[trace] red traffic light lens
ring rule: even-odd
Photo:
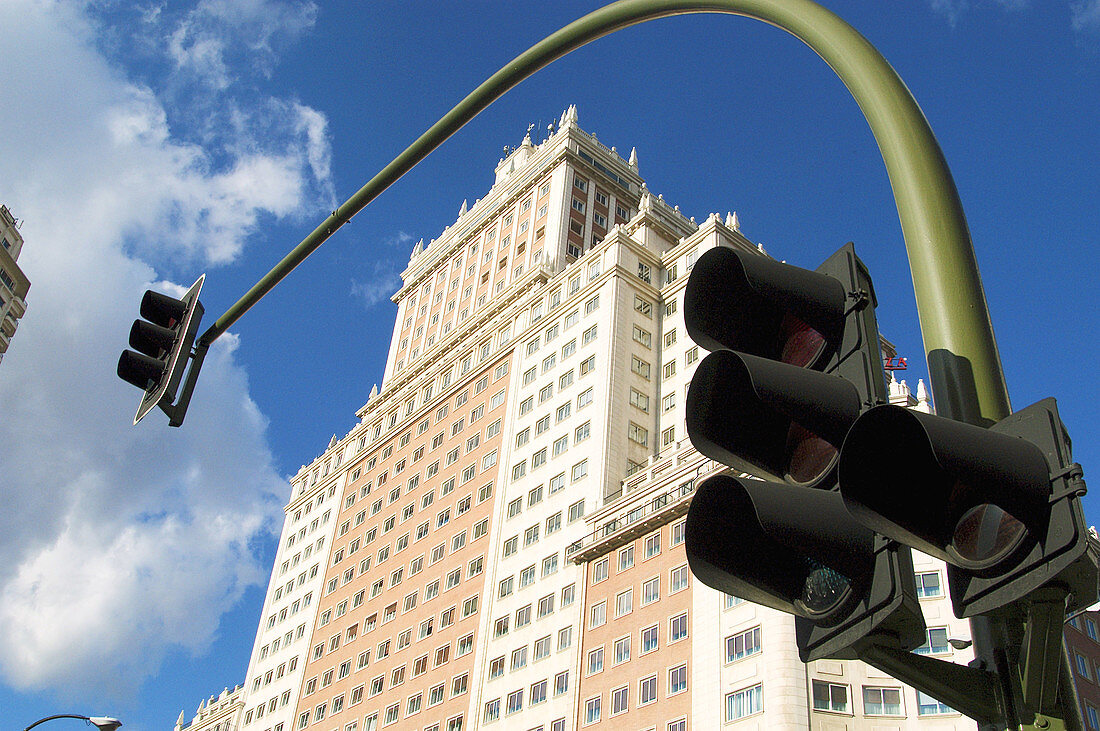
[[[991,504],[979,504],[966,511],[955,526],[947,551],[954,556],[962,567],[972,570],[988,569],[996,565],[1014,553],[1028,536],[1028,532],[1024,524],[998,506]]]
[[[786,449],[787,478],[797,483],[808,483],[817,479],[830,468],[838,454],[837,448],[818,435],[804,428],[796,422],[792,422],[789,428]]]
[[[800,367],[812,367],[816,362],[825,348],[826,340],[822,334],[798,318],[788,313],[784,317],[780,328],[780,332],[783,339],[779,361]]]

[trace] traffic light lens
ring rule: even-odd
[[[802,595],[797,602],[811,615],[823,615],[833,610],[844,601],[851,585],[848,578],[831,568],[811,559],[806,559],[811,568],[804,581]]]
[[[792,421],[788,434],[786,453],[787,457],[787,478],[795,482],[802,483],[812,482],[828,470],[837,456],[838,450],[826,440]]]
[[[1021,522],[997,506],[990,504],[980,504],[968,510],[957,523],[948,550],[959,560],[962,567],[974,570],[992,567],[1014,552],[1027,535],[1027,529]]]
[[[788,313],[784,317],[780,329],[783,340],[779,361],[800,367],[810,367],[816,362],[826,345],[826,340],[822,334],[801,320]]]

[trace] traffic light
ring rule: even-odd
[[[916,596],[911,552],[896,547],[856,522],[847,512],[839,493],[718,475],[703,481],[693,497],[686,523],[687,554],[691,571],[702,583],[737,597],[795,615],[796,642],[802,660],[858,658],[856,644],[872,633],[889,633],[892,645],[911,650],[926,642],[925,627]]]
[[[857,658],[857,645],[872,634],[897,649],[912,650],[927,639],[916,596],[910,549],[878,535],[849,516],[837,487],[837,461],[847,432],[862,411],[887,401],[872,281],[849,243],[813,272],[774,261],[760,254],[721,247],[707,251],[694,265],[685,293],[685,323],[692,340],[713,351],[696,368],[687,397],[687,430],[692,443],[701,453],[734,469],[736,473],[715,476],[700,484],[688,512],[686,546],[691,571],[706,585],[796,615],[796,637],[801,659]]]
[[[1097,567],[1086,557],[1087,533],[1079,498],[1086,491],[1080,466],[1072,462],[1070,439],[1060,419],[1054,399],[1048,398],[1013,414],[988,429],[892,406],[877,407],[862,415],[852,427],[843,446],[839,467],[841,493],[852,515],[870,529],[946,561],[954,613],[961,618],[987,613],[1024,598],[1044,585],[1063,589],[1070,596],[1067,612],[1086,607],[1097,600]]]
[[[150,410],[158,406],[168,414],[172,427],[181,424],[205,347],[195,359],[183,396],[175,405],[177,391],[185,369],[192,356],[191,350],[203,312],[199,297],[205,275],[201,275],[180,300],[151,290],[145,291],[140,308],[141,319],[135,320],[130,332],[129,343],[134,350],[124,350],[116,367],[119,377],[143,390],[144,394],[134,419],[135,426]]]

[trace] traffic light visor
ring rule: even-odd
[[[1044,536],[1049,513],[1049,468],[1041,451],[1028,441],[953,420],[892,406],[881,406],[867,412],[854,423],[843,445],[839,466],[840,490],[849,508],[859,520],[879,533],[903,542],[978,575],[1000,572],[1017,561]]]
[[[685,292],[685,322],[690,338],[709,350],[734,350],[780,361],[801,367],[817,367],[836,351],[844,324],[846,292],[841,282],[833,277],[778,262],[759,254],[718,247],[706,251],[694,265]]]
[[[859,413],[860,403],[856,388],[842,378],[741,353],[718,351],[707,356],[696,369],[688,394],[686,414],[688,434],[694,446],[705,455],[736,469],[758,475],[771,481],[810,486],[829,473],[848,428]]]
[[[164,328],[174,328],[187,311],[189,303],[152,290],[147,290],[143,296],[140,308],[140,313],[143,318]]]
[[[840,496],[833,492],[775,485],[720,474],[704,481],[693,497],[686,524],[686,551],[692,573],[708,586],[742,598],[812,620],[816,625],[827,626],[840,620],[853,601],[863,596],[863,582],[869,578],[874,565],[871,533],[848,516]]]

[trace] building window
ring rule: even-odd
[[[604,557],[594,563],[592,571],[592,583],[595,584],[607,579],[609,574],[608,569],[609,565],[609,561],[607,557]]]
[[[614,665],[618,665],[626,662],[630,660],[631,637],[627,636],[619,639],[614,642]]]
[[[633,603],[633,588],[623,591],[616,595],[616,618],[622,617],[632,611]],[[685,619],[686,622],[686,614]]]
[[[624,686],[611,691],[611,716],[624,713],[628,710],[628,694],[629,686]]]
[[[648,677],[644,678],[639,681],[639,705],[645,705],[657,701],[657,676],[653,675]]]
[[[762,686],[758,684],[752,687],[726,694],[726,722],[734,721],[762,711]]]
[[[670,593],[675,593],[684,589],[688,586],[689,572],[687,565],[683,565],[672,570],[670,576]]]
[[[814,679],[812,683],[813,705],[814,710],[842,713],[850,713],[848,691],[848,685],[828,682]]]
[[[919,572],[916,574],[917,598],[931,598],[943,596],[940,579],[940,575],[938,571],[933,571],[929,572]]]
[[[585,725],[600,722],[602,711],[602,697],[599,696],[585,700]]]
[[[669,643],[678,641],[687,637],[688,633],[688,619],[686,611],[674,617],[669,620]]]
[[[900,687],[877,687],[863,686],[863,694],[864,714],[871,716],[904,716]]]
[[[1100,728],[1100,712],[1090,704],[1086,703],[1085,706],[1085,720],[1088,728],[1094,731]]]
[[[662,447],[666,447],[674,444],[676,440],[675,433],[675,426],[671,426],[661,432],[661,439]]]
[[[568,680],[569,674],[567,670],[563,672],[559,673],[555,676],[554,696],[559,696],[568,692]]]
[[[726,662],[730,663],[761,651],[760,626],[726,637]]]
[[[572,632],[572,627],[568,626],[559,630],[557,648],[560,651],[567,649],[571,646]]]
[[[948,635],[946,626],[937,628],[929,628],[926,630],[927,636],[927,642],[913,651],[919,654],[944,654],[950,652],[950,647],[948,643]]]
[[[659,645],[658,636],[658,626],[654,625],[641,630],[641,653],[644,654],[657,650]]]
[[[589,627],[594,628],[602,625],[606,623],[606,601],[603,601],[591,606],[590,610]]]
[[[1089,664],[1087,659],[1080,654],[1074,652],[1075,657],[1078,675],[1079,674],[1085,678],[1091,680],[1091,674],[1089,670]]]
[[[670,532],[670,547],[684,543],[686,532],[686,520],[682,520],[671,525]]]
[[[668,695],[671,695],[686,691],[687,687],[687,669],[686,665],[681,665],[668,670]]]
[[[954,709],[932,697],[917,690],[917,694],[918,716],[950,714],[957,713]],[[1095,724],[1090,724],[1090,728],[1097,728]]]

